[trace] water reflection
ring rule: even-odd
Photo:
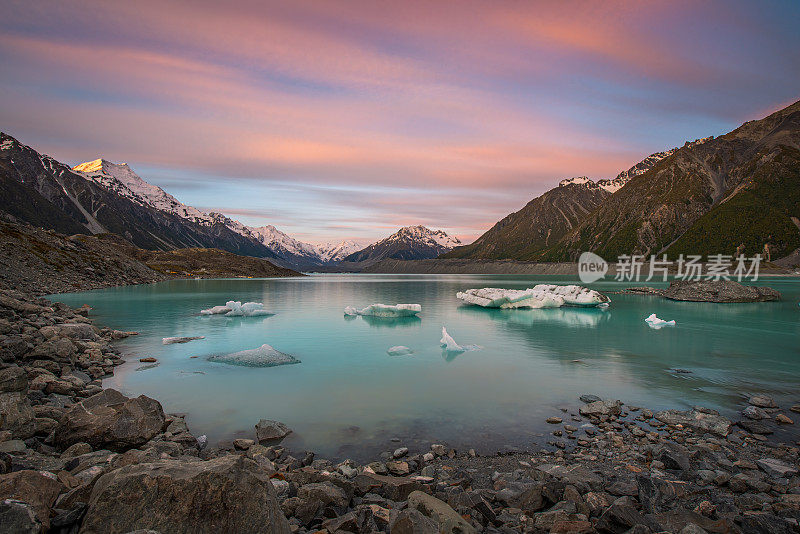
[[[364,316],[360,316],[368,325],[374,328],[402,328],[415,326],[419,326],[422,322],[421,318],[415,316],[397,317],[383,317],[363,315]]]
[[[507,322],[525,326],[554,325],[564,326],[572,328],[587,328],[596,327],[610,319],[611,313],[609,309],[568,307],[543,309],[508,309],[486,308],[478,306],[463,305],[459,307],[459,312],[466,314],[483,315],[493,320]]]

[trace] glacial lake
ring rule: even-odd
[[[184,412],[194,435],[208,434],[210,442],[254,435],[253,426],[260,418],[280,420],[295,431],[283,442],[293,451],[312,450],[327,457],[365,458],[401,444],[420,451],[433,441],[484,452],[544,445],[552,436],[544,418],[577,408],[579,395],[589,393],[655,409],[707,406],[735,419],[748,393],[769,393],[784,407],[800,401],[800,280],[768,277],[757,282],[782,291],[782,303],[716,304],[675,302],[651,296],[612,294],[608,309],[495,310],[465,305],[455,297],[457,291],[477,287],[527,288],[539,283],[577,283],[568,277],[504,275],[398,275],[328,274],[285,279],[181,280],[52,296],[72,306],[90,304],[96,325],[141,332],[117,344],[128,360],[103,384],[131,395],[145,394],[161,401],[166,412]],[[207,357],[258,347],[266,343],[301,360],[300,364],[263,368],[242,367],[208,361]],[[418,318],[385,319],[343,316],[344,306],[363,307],[373,303],[420,303],[423,311]],[[275,316],[234,318],[198,315],[201,310],[229,300],[262,302]],[[443,324],[459,345],[478,344],[482,349],[458,354],[443,353],[439,343]],[[643,319],[653,312],[678,325],[654,331]],[[607,293],[637,284],[607,281],[588,286]],[[162,345],[163,336],[207,336],[185,344]],[[400,344],[412,348],[413,355],[389,356],[387,349]],[[139,357],[156,356],[157,366],[139,363]]]

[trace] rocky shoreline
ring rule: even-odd
[[[410,450],[401,443],[364,466],[349,460],[337,463],[282,448],[280,441],[290,430],[280,422],[263,420],[256,425],[251,439],[238,439],[220,448],[191,433],[181,414],[165,414],[159,402],[145,396],[129,398],[112,389],[103,389],[101,380],[123,361],[111,342],[133,334],[92,326],[87,307],[75,310],[15,291],[0,292],[0,532],[193,532],[464,533],[483,532],[576,533],[721,532],[766,533],[800,532],[800,485],[798,444],[778,443],[768,436],[780,425],[793,425],[800,406],[778,408],[770,397],[754,396],[736,424],[709,409],[655,412],[584,394],[580,409],[559,411],[548,418],[553,434],[547,449],[485,456],[435,443],[429,450]]]

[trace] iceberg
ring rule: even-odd
[[[258,348],[240,351],[225,355],[216,355],[208,358],[209,361],[234,365],[254,367],[267,367],[301,363],[301,361],[288,354],[283,353],[275,349],[267,343]]]
[[[605,294],[577,285],[564,285],[540,284],[530,288],[521,290],[498,288],[467,289],[463,292],[458,292],[456,296],[467,303],[489,308],[511,309],[516,308],[556,308],[564,306],[595,307],[607,307],[610,300]]]
[[[162,344],[167,345],[169,344],[186,343],[194,340],[205,339],[205,336],[188,336],[184,337],[168,337],[162,338]]]
[[[421,312],[421,304],[405,304],[387,305],[378,303],[366,307],[360,310],[351,306],[347,306],[344,310],[344,314],[348,316],[355,316],[357,315],[390,318],[415,316]]]
[[[442,330],[442,337],[440,343],[447,351],[452,352],[464,352],[466,349],[456,343],[454,339],[448,334],[445,327],[443,325]]]
[[[228,317],[245,316],[261,316],[274,315],[274,312],[264,309],[263,303],[251,302],[246,302],[243,304],[239,301],[229,301],[223,306],[216,306],[206,309],[200,311],[201,315],[216,315],[223,314]]]
[[[659,329],[665,326],[673,326],[676,324],[675,320],[666,321],[661,319],[657,317],[655,313],[653,313],[644,320],[650,327],[655,329]]]
[[[404,346],[394,346],[386,350],[388,354],[393,356],[408,355],[413,354],[413,350],[408,347]]]

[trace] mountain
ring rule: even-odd
[[[367,264],[374,263],[387,258],[406,260],[428,259],[436,257],[460,245],[460,241],[456,238],[449,236],[443,231],[434,231],[422,226],[411,226],[401,228],[398,232],[359,251],[342,258],[344,262]]]
[[[444,258],[503,259],[538,261],[575,261],[582,251],[592,251],[612,261],[621,254],[667,254],[673,258],[680,254],[761,254],[767,244],[772,260],[788,255],[800,247],[800,101],[762,119],[748,122],[726,135],[699,139],[670,150],[652,154],[612,180],[592,181],[584,177],[562,180],[558,187],[533,200],[521,210],[506,217],[472,244],[452,251]],[[599,189],[609,194],[598,194]]]
[[[663,159],[673,154],[679,148],[674,148],[668,151],[653,153],[612,179],[600,180],[596,182],[585,176],[575,177],[561,180],[556,188],[550,190],[532,200],[520,210],[507,216],[471,244],[457,248],[441,257],[455,259],[501,259],[534,260],[574,229],[590,214],[600,207],[603,203],[632,179],[644,173]],[[697,145],[707,139],[701,139],[692,143]]]
[[[557,242],[576,226],[590,213],[600,206],[611,194],[591,180],[582,177],[564,180],[555,188],[532,200],[520,210],[505,217],[470,245],[461,246],[442,256],[444,258],[477,259],[501,259],[510,258],[522,260],[530,258]]]
[[[700,143],[688,143],[644,172],[630,180],[559,242],[537,258],[544,260],[574,260],[582,251],[591,250],[606,258],[615,258],[622,254],[667,254],[672,257],[681,254],[736,254],[737,250],[747,256],[762,252],[767,244],[773,259],[788,255],[800,246],[800,101],[761,119],[748,122],[729,133]]]
[[[326,263],[337,263],[341,261],[346,257],[355,252],[362,250],[367,244],[353,240],[345,240],[338,243],[328,243],[317,246],[317,251],[321,260]]]
[[[92,234],[109,233],[118,234],[140,248],[162,250],[193,247],[216,248],[243,255],[271,258],[275,256],[267,247],[235,232],[224,225],[211,221],[203,223],[154,207],[155,197],[147,196],[158,192],[137,189],[135,181],[125,174],[126,165],[112,170],[118,177],[103,172],[103,161],[93,167],[94,177],[78,172],[48,156],[39,153],[6,134],[0,132],[0,209],[25,222],[67,234],[86,233]],[[174,198],[161,191],[165,195],[176,202]]]

